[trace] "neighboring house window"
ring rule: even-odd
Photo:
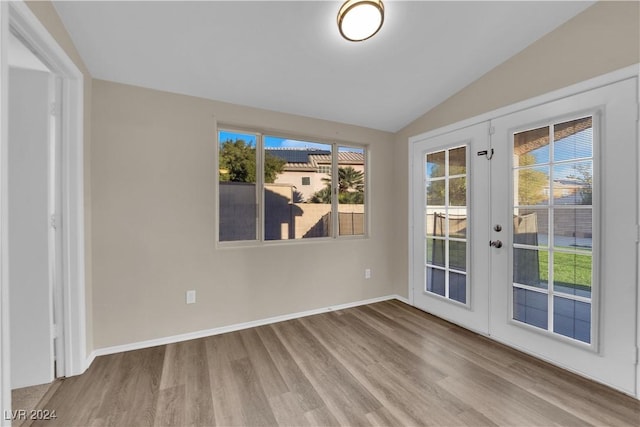
[[[338,144],[298,141],[275,136],[227,130],[220,130],[218,135],[219,145],[219,242],[293,240],[323,237],[323,238],[366,234],[366,163],[366,149],[362,147]]]

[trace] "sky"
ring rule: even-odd
[[[264,145],[268,148],[310,148],[331,151],[331,145],[313,142],[290,139],[272,136],[264,136]],[[220,143],[230,140],[242,139],[253,146],[256,146],[256,136],[251,134],[245,134],[236,132],[224,131],[219,131],[219,139]],[[339,151],[346,151],[363,153],[365,149],[361,149],[352,147],[339,147]]]

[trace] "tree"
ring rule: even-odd
[[[348,204],[364,204],[364,172],[355,170],[352,166],[339,168],[338,198],[339,203]],[[331,203],[331,177],[321,179],[325,183],[325,187],[320,190],[313,195],[310,200],[313,203]]]
[[[231,140],[230,139],[222,143],[220,150],[219,165],[219,178],[221,182],[235,182],[256,183],[256,148],[241,139]],[[265,178],[265,183],[273,183],[279,173],[281,173],[286,162],[282,159],[265,152],[264,162]]]
[[[449,206],[466,206],[466,177],[449,178]],[[445,180],[430,181],[427,187],[427,204],[433,206],[445,206]],[[466,175],[466,166],[452,165],[449,168],[449,175]],[[433,176],[444,176],[442,169],[445,165],[438,165],[433,168],[432,173]]]
[[[577,175],[568,175],[567,178],[575,179],[580,187],[578,193],[581,199],[581,204],[586,205],[592,205],[592,193],[593,179],[591,165],[589,164],[577,164],[575,168],[577,172]]]
[[[549,176],[543,172],[532,168],[525,168],[518,171],[518,201],[515,203],[522,206],[527,205],[537,205],[547,197],[544,193],[544,188],[549,186]],[[519,166],[527,166],[535,164],[535,156],[531,154],[519,155]]]

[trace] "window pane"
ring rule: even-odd
[[[514,208],[514,217],[513,232],[514,243],[517,244],[544,247],[548,245],[548,232],[549,208],[526,209],[522,208]]]
[[[514,248],[513,255],[513,279],[514,283],[545,289],[548,287],[548,252],[543,250],[534,250]]]
[[[445,267],[445,240],[433,239],[426,239],[426,263],[430,265]]]
[[[426,174],[427,178],[431,178],[442,177],[445,175],[445,151],[429,154],[426,157]]]
[[[426,214],[426,218],[425,231],[427,236],[445,236],[445,212],[441,209],[434,209],[428,208]]]
[[[466,206],[466,177],[460,177],[458,178],[453,178],[449,180],[449,206]]]
[[[545,127],[514,134],[514,167],[518,167],[548,163],[550,160],[549,154],[550,150],[549,142],[549,127]]]
[[[224,131],[219,131],[219,239],[219,241],[255,240],[257,236],[256,228],[257,222],[256,174],[256,135]]]
[[[331,183],[332,145],[312,142],[292,140],[271,136],[264,136],[264,143],[264,226],[265,240],[278,240],[326,237],[331,236],[331,204],[332,200]]]
[[[548,299],[547,294],[513,287],[513,319],[535,326],[545,329],[548,327]]]
[[[553,185],[553,192],[554,204],[559,205],[592,205],[592,184],[593,168],[591,160],[586,162],[566,163],[553,166],[553,174],[554,178]]]
[[[559,297],[554,297],[554,332],[572,338],[588,343],[591,342],[590,336],[591,326],[591,304]]]
[[[514,205],[524,206],[547,205],[548,203],[550,190],[549,169],[548,165],[538,167],[530,167],[514,170],[514,186],[517,190],[514,195]]]
[[[426,290],[429,292],[435,293],[442,296],[445,296],[445,271],[443,270],[428,267],[426,270]]]
[[[339,222],[339,235],[363,235],[365,231],[365,202],[366,196],[365,181],[365,153],[363,148],[340,146],[338,149],[338,162],[339,184],[338,204]]]
[[[449,298],[462,303],[466,303],[466,280],[467,278],[466,274],[462,274],[454,272],[449,272]]]
[[[462,239],[466,238],[468,222],[467,219],[467,208],[451,208],[448,210],[449,230],[449,237],[458,238]]]
[[[574,254],[558,252],[554,252],[554,291],[591,298],[592,273],[592,259],[591,255]]]
[[[590,158],[593,154],[593,140],[592,117],[587,117],[554,125],[554,162],[582,158]]]
[[[429,181],[427,185],[426,195],[427,205],[431,207],[438,206],[445,206],[445,188],[446,182],[443,178],[442,180]]]
[[[449,240],[449,267],[453,269],[462,271],[466,271],[466,242],[455,241]]]
[[[563,209],[554,209],[554,248],[574,249],[584,251],[590,251],[592,248],[593,233],[592,228],[592,209],[561,208]]]
[[[427,290],[466,304],[467,279],[465,274],[467,267],[467,247],[466,242],[468,222],[467,191],[467,145],[434,153],[427,154],[425,167],[426,185],[426,235],[440,237],[441,239],[426,238],[427,264],[440,267],[444,270],[427,269]]]
[[[449,175],[466,175],[466,147],[460,147],[449,151]]]

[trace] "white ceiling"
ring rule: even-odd
[[[348,42],[340,38],[336,25],[336,15],[341,3],[332,1],[223,1],[176,2],[55,1],[55,6],[93,77],[123,83],[390,131],[397,131],[527,46],[586,8],[594,2],[521,1],[499,2],[469,1],[387,1],[384,26],[375,37],[360,43]]]

